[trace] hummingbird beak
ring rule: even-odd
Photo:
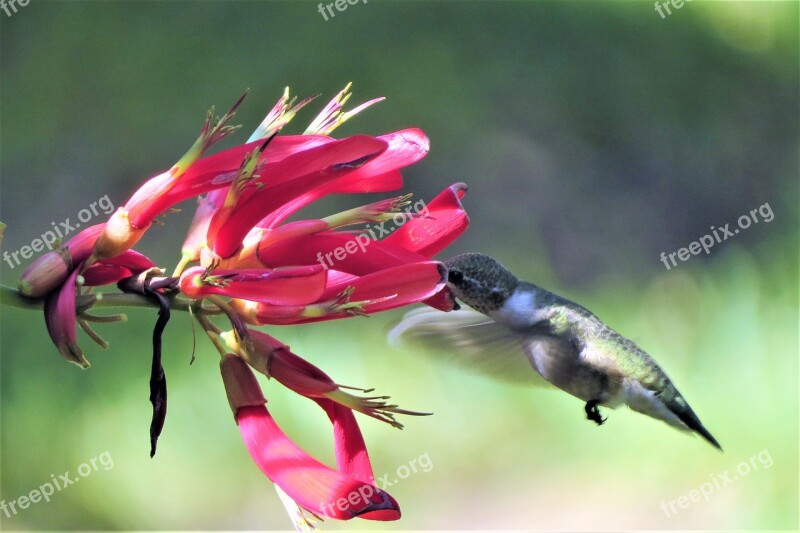
[[[445,264],[440,264],[438,268],[439,273],[441,276],[441,282],[445,285],[442,292],[446,300],[450,305],[452,311],[457,311],[461,309],[461,307],[452,291],[452,288],[449,282],[449,270]]]
[[[445,299],[448,303],[452,311],[460,311],[461,307],[452,291],[448,285],[443,289],[442,293]]]

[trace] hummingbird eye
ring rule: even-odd
[[[463,273],[457,270],[450,270],[448,273],[448,281],[453,284],[457,285],[461,284],[464,280]]]

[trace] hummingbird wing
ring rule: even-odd
[[[534,370],[524,348],[531,337],[515,333],[481,313],[468,309],[444,313],[435,309],[421,308],[407,313],[400,322],[389,332],[387,337],[390,344],[396,347],[417,346],[424,348],[424,352],[453,362],[467,369],[505,381],[538,385],[549,384]]]

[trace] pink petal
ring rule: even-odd
[[[273,230],[266,230],[258,247],[264,247],[287,239],[316,234],[327,230],[329,226],[325,221],[318,219],[310,219],[296,221],[281,225]],[[262,228],[257,228],[252,231],[262,232]]]
[[[350,176],[347,184],[338,188],[337,193],[347,193],[378,192],[373,189],[364,190],[364,182],[371,178],[388,174],[416,163],[428,154],[430,147],[429,139],[421,129],[411,128],[382,135],[377,138],[388,143],[388,148],[381,155],[365,164]],[[402,181],[398,186],[402,185]]]
[[[268,334],[250,328],[249,333],[256,351],[262,358],[266,358],[265,364],[270,376],[294,392],[310,398],[319,397],[331,392],[338,388],[331,378],[320,369],[291,352],[287,346]],[[263,359],[258,359],[260,364]]]
[[[139,228],[148,226],[155,216],[178,203],[192,197],[220,188],[229,186],[246,155],[252,152],[263,144],[263,140],[260,140],[231,148],[201,159],[191,166],[170,189],[166,172],[151,179],[136,192],[126,204],[126,208],[131,212],[131,219],[134,225]],[[276,136],[260,159],[267,164],[275,163],[291,155],[322,144],[334,141],[329,137],[314,135],[298,135],[294,136]]]
[[[388,143],[387,150],[355,171],[340,180],[327,184],[287,203],[260,223],[260,227],[273,228],[297,211],[322,197],[333,194],[387,192],[402,188],[403,182],[399,170],[416,162],[426,156],[429,150],[429,140],[422,130],[411,128],[376,137]]]
[[[388,310],[423,301],[435,295],[445,287],[444,274],[446,269],[440,262],[428,261],[403,265],[378,271],[365,276],[334,284],[329,284],[324,293],[317,303],[323,304],[337,298],[345,289],[351,287],[355,290],[349,298],[350,302],[366,302],[360,309],[361,313],[369,314]],[[348,311],[331,312],[320,316],[302,316],[303,306],[293,307],[258,304],[253,314],[244,316],[249,323],[266,324],[298,324],[352,317]],[[242,309],[242,304],[235,304],[236,309]]]
[[[445,190],[428,203],[426,215],[409,220],[392,233],[386,237],[385,242],[419,253],[427,258],[431,258],[437,254],[458,238],[468,226],[469,219],[460,201],[467,191],[467,186],[462,183],[456,183]]]
[[[98,224],[86,228],[78,233],[63,246],[64,250],[60,251],[50,251],[36,259],[23,273],[20,279],[19,287],[22,294],[29,297],[37,297],[45,295],[61,285],[76,266],[90,257],[95,242],[104,229],[105,224]]]
[[[83,275],[84,279],[84,285],[89,286],[101,286],[115,283],[122,279],[133,275],[131,271],[126,268],[114,265],[102,264],[97,263],[85,271]]]
[[[123,278],[138,274],[155,266],[153,262],[147,257],[134,250],[128,250],[113,258],[102,260],[94,264],[85,271],[83,275],[84,279],[84,285],[89,286],[100,286],[115,283]]]
[[[337,466],[340,472],[367,483],[374,483],[374,475],[364,439],[356,420],[354,412],[350,409],[340,404],[326,398],[315,398],[315,400],[326,412],[333,425],[334,433],[334,443]]]
[[[114,265],[127,268],[136,275],[155,266],[155,264],[146,256],[134,250],[127,250],[116,257],[102,260],[99,262],[102,264]]]
[[[260,174],[265,184],[262,188],[251,187],[243,192],[235,208],[230,211],[218,211],[212,219],[209,229],[208,243],[221,258],[229,257],[239,249],[244,238],[251,229],[270,212],[297,197],[311,191],[325,183],[341,177],[354,171],[352,163],[376,156],[386,149],[386,143],[367,136],[359,135],[311,148],[272,165],[267,165],[261,169]]]
[[[251,329],[249,332],[256,351],[266,358],[270,376],[295,392],[313,399],[326,413],[334,426],[334,441],[337,465],[340,472],[364,482],[370,483],[375,480],[364,440],[352,410],[325,397],[324,394],[337,389],[338,385],[323,371],[314,365],[290,351],[286,345],[273,337],[260,331]]]
[[[258,226],[264,228],[274,228],[293,214],[314,202],[326,196],[333,194],[341,194],[349,192],[368,193],[377,193],[397,190],[402,187],[403,183],[402,175],[397,169],[386,173],[373,176],[365,176],[361,175],[353,177],[352,173],[333,181],[323,184],[309,192],[295,198],[279,207],[259,222]]]
[[[51,339],[64,358],[86,369],[89,365],[77,343],[76,320],[76,311],[75,307],[77,290],[76,281],[79,269],[75,268],[58,290],[50,293],[45,300],[44,311],[46,326]]]
[[[237,422],[250,455],[265,475],[284,490],[298,505],[321,515],[336,519],[347,520],[357,516],[379,520],[397,520],[400,516],[399,506],[391,496],[373,485],[342,474],[324,465],[309,455],[290,440],[277,425],[265,406],[247,406],[239,409],[236,416]]]
[[[327,272],[320,264],[307,266],[272,269],[212,270],[211,276],[220,281],[220,286],[203,284],[201,280],[206,273],[206,268],[196,267],[189,269],[181,276],[180,287],[182,292],[193,299],[212,294],[263,302],[281,306],[304,305],[315,301],[323,294],[327,280]]]
[[[446,270],[442,263],[435,261],[427,261],[408,264],[386,269],[363,276],[354,281],[329,285],[321,298],[323,300],[334,297],[350,285],[355,289],[351,297],[352,301],[375,300],[395,296],[394,300],[382,302],[373,307],[366,307],[371,312],[377,311],[417,302],[430,297],[437,293],[445,283],[444,278]]]
[[[382,241],[370,240],[349,233],[335,232],[326,232],[318,234],[287,239],[273,244],[269,243],[266,247],[259,246],[258,253],[259,260],[265,265],[280,266],[295,264],[311,264],[318,263],[332,269],[360,276],[404,264],[425,261],[427,258],[415,252]]]
[[[328,285],[341,284],[349,284],[353,282],[360,277],[357,275],[351,274],[330,269],[328,271]]]

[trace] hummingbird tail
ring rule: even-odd
[[[677,394],[666,403],[667,408],[678,417],[682,423],[692,430],[700,435],[718,450],[722,451],[722,447],[719,443],[703,425],[697,416],[685,400],[680,394]]]

